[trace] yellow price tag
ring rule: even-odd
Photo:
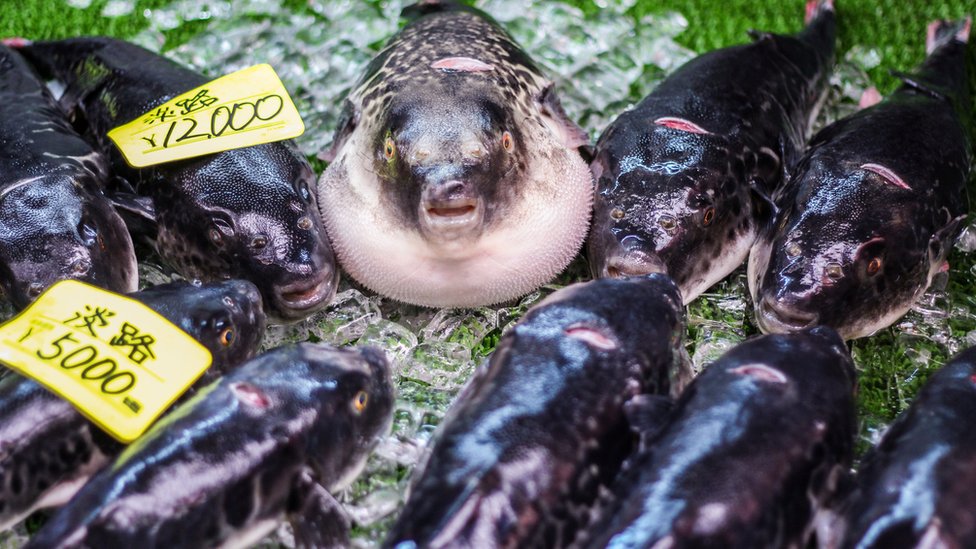
[[[226,75],[180,95],[134,120],[109,131],[107,136],[114,141],[128,163],[134,167],[141,167],[244,147],[298,137],[304,132],[304,124],[287,91],[270,65],[260,64]]]
[[[32,378],[72,403],[86,416],[118,440],[128,443],[136,439],[211,365],[211,353],[197,341],[145,305],[132,299],[74,280],[65,280],[53,285],[17,316],[0,327],[0,361],[23,374]]]

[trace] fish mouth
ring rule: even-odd
[[[609,257],[601,274],[603,278],[623,278],[648,275],[654,273],[667,273],[666,265],[658,255],[638,250],[629,250]]]
[[[435,233],[453,233],[472,229],[480,223],[482,209],[479,198],[459,198],[447,200],[427,200],[421,205],[423,222],[427,229]]]
[[[766,333],[783,333],[799,331],[818,325],[819,314],[807,312],[797,310],[767,295],[757,306],[756,319],[761,330]]]
[[[324,273],[312,280],[302,280],[274,288],[274,299],[277,316],[284,320],[298,320],[322,308],[330,302],[336,291],[337,285],[338,272],[334,270],[335,276],[329,276],[329,273]]]

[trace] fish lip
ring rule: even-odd
[[[469,230],[479,225],[482,217],[483,208],[480,198],[464,197],[455,199],[439,200],[423,200],[420,207],[422,222],[429,231],[436,233],[448,232],[450,233]]]
[[[611,255],[605,262],[601,273],[603,278],[624,278],[634,276],[643,276],[655,273],[667,274],[667,268],[663,261],[657,254],[649,253],[639,250],[629,250],[623,253]]]
[[[273,292],[277,315],[287,320],[298,320],[327,305],[335,294],[337,287],[338,272],[333,270],[331,274],[328,270],[319,273],[314,279],[304,279],[287,284],[274,287]]]
[[[764,332],[773,333],[793,332],[811,328],[819,324],[819,314],[800,311],[778,301],[771,296],[767,296],[757,305],[756,318],[758,323]]]

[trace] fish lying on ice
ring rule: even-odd
[[[588,251],[593,277],[614,277],[665,271],[677,281],[687,304],[743,263],[760,228],[770,221],[773,211],[768,196],[779,186],[786,170],[793,166],[803,147],[807,132],[825,96],[835,48],[835,17],[832,0],[815,0],[807,3],[807,27],[795,36],[758,33],[754,42],[708,52],[681,66],[633,109],[620,115],[600,137],[591,167],[598,185]]]
[[[836,489],[853,458],[855,369],[843,340],[830,328],[820,327],[802,333],[759,337],[735,347],[705,369],[684,391],[665,426],[642,441],[640,450],[627,464],[597,513],[592,526],[575,545],[602,549],[687,547],[760,548],[807,547],[817,514],[836,496]]]
[[[861,338],[889,325],[906,313],[945,263],[967,211],[966,183],[971,172],[972,148],[964,122],[971,108],[965,55],[970,25],[968,21],[955,24],[941,23],[931,26],[927,43],[928,58],[912,75],[901,75],[905,83],[882,102],[824,128],[813,139],[808,150],[775,200],[780,209],[775,222],[756,242],[749,259],[748,283],[755,307],[757,324],[765,332],[783,332],[820,324],[833,326],[846,339]]]
[[[314,172],[291,140],[254,146],[137,169],[129,167],[106,133],[146,113],[178,95],[208,82],[208,78],[133,44],[109,38],[78,38],[51,42],[35,42],[19,49],[44,72],[53,75],[67,86],[61,102],[87,124],[90,136],[111,162],[113,173],[126,183],[114,195],[119,202],[149,219],[155,228],[155,246],[162,258],[187,278],[206,280],[241,278],[252,281],[261,289],[268,314],[278,320],[298,320],[325,306],[335,294],[339,274],[309,186],[314,184]]]
[[[972,349],[958,355],[932,376],[919,392],[911,406],[886,431],[880,443],[864,457],[858,473],[857,487],[843,513],[847,528],[839,547],[888,549],[900,547],[959,548],[976,546],[976,493],[972,488],[976,483],[976,399],[976,350]]]
[[[89,421],[69,402],[55,395],[34,380],[10,373],[0,381],[0,531],[10,527],[37,509],[63,505],[89,478],[125,448]],[[210,351],[213,358],[212,365],[193,386],[199,387],[213,380],[253,356],[264,333],[265,319],[258,290],[250,282],[235,280],[199,286],[177,283],[158,286],[131,295],[151,308],[190,335]]]
[[[74,278],[119,292],[130,292],[137,288],[136,260],[131,239],[122,220],[101,191],[108,174],[106,161],[72,129],[66,117],[31,67],[12,49],[0,44],[0,286],[16,308],[23,308],[53,283],[63,279]]]
[[[259,540],[287,515],[293,526],[297,547],[348,547],[348,519],[330,493],[347,485],[360,471],[370,450],[392,421],[393,392],[389,365],[383,353],[373,348],[341,349],[306,343],[275,349],[256,358],[199,391],[195,397],[172,412],[95,477],[32,538],[26,548],[183,547],[246,546]]]
[[[467,307],[485,305],[521,296],[549,281],[575,257],[587,232],[593,190],[592,179],[577,149],[588,142],[585,133],[565,116],[551,84],[511,37],[482,12],[450,1],[424,1],[404,11],[416,18],[388,43],[373,61],[347,99],[333,149],[323,156],[332,162],[319,180],[319,205],[329,235],[345,272],[368,288],[401,301],[434,307]]]
[[[656,274],[624,280],[599,280],[563,288],[533,308],[502,339],[488,363],[460,393],[435,438],[428,457],[416,468],[407,500],[384,545],[398,549],[462,547],[562,547],[584,523],[600,489],[611,481],[632,447],[634,439],[623,406],[653,395],[665,403],[687,373],[683,350],[684,321],[679,291],[667,276]],[[649,405],[637,406],[649,414],[664,409],[652,398]]]

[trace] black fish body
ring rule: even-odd
[[[55,395],[34,380],[11,373],[0,380],[0,531],[10,527],[36,509],[63,505],[89,478],[125,448],[89,421],[69,402]],[[158,286],[131,295],[172,322],[206,347],[212,354],[213,364],[193,386],[203,386],[253,356],[264,333],[265,319],[258,290],[249,282],[234,280],[197,287],[186,283]]]
[[[186,278],[205,280],[240,278],[249,279],[260,287],[269,315],[284,320],[297,320],[325,306],[335,294],[338,277],[334,257],[319,218],[314,196],[308,189],[314,182],[314,172],[291,141],[254,146],[138,169],[129,167],[106,133],[142,115],[182,93],[206,83],[210,79],[140,47],[111,38],[80,38],[51,42],[36,42],[21,49],[35,64],[67,84],[62,103],[83,117],[93,140],[111,161],[113,172],[127,183],[115,196],[128,207],[152,217],[156,227],[155,244],[161,256]],[[124,192],[134,192],[151,200],[148,206]]]
[[[976,479],[976,383],[976,350],[970,349],[958,355],[928,380],[911,405],[886,431],[881,441],[863,460],[858,473],[857,488],[847,504],[844,515],[847,528],[839,547],[889,549],[925,547],[966,548],[976,546]]]
[[[345,516],[329,492],[343,487],[360,470],[370,449],[390,423],[393,401],[389,366],[382,353],[374,349],[338,349],[308,343],[276,349],[256,358],[202,390],[160,422],[93,479],[31,539],[28,548],[125,547],[153,548],[235,546],[256,542],[287,514],[292,521],[298,547],[347,547]]]
[[[102,192],[107,175],[106,161],[72,129],[66,117],[33,70],[18,53],[0,43],[0,287],[18,309],[24,307],[50,285],[59,280],[74,278],[119,292],[134,291],[137,287],[136,260],[131,239],[122,220]]]
[[[385,542],[385,547],[408,548],[479,547],[556,547],[565,545],[583,524],[601,486],[607,486],[633,445],[634,437],[624,413],[624,404],[633,397],[655,395],[663,402],[681,374],[684,324],[679,292],[669,277],[657,274],[625,280],[602,280],[565,287],[532,309],[501,341],[488,365],[461,391],[435,439],[427,460],[418,466],[403,510]]]
[[[946,23],[931,28],[928,58],[902,86],[882,102],[828,126],[819,132],[775,200],[780,210],[775,223],[757,241],[750,255],[748,278],[759,327],[765,332],[783,332],[820,324],[833,326],[846,339],[861,338],[889,325],[902,316],[929,285],[934,274],[945,266],[945,259],[961,229],[961,221],[967,210],[966,183],[971,172],[972,154],[969,136],[963,122],[971,106],[965,63],[968,25]]]
[[[794,163],[802,150],[808,129],[824,97],[835,50],[835,17],[831,1],[808,2],[809,25],[795,37],[762,33],[750,44],[734,46],[706,53],[678,68],[637,106],[619,116],[600,137],[591,167],[598,185],[588,251],[593,277],[614,277],[665,271],[677,281],[686,304],[743,263],[759,229],[773,214],[767,198],[780,183],[784,171]]]
[[[345,271],[368,288],[401,301],[433,307],[471,307],[495,303],[521,296],[551,280],[575,257],[587,232],[592,198],[592,179],[577,149],[588,142],[585,133],[566,117],[549,81],[503,29],[480,11],[446,1],[425,1],[404,10],[415,18],[374,59],[346,101],[334,148],[324,156],[332,162],[319,180],[320,205],[327,230]]]
[[[834,485],[851,464],[855,426],[854,393],[855,369],[843,341],[828,327],[801,333],[760,337],[741,344],[707,367],[683,392],[664,428],[642,441],[640,451],[629,459],[608,497],[598,509],[593,524],[575,545],[596,548],[677,548],[690,547],[761,548],[805,547],[814,517],[824,503],[834,497]]]

